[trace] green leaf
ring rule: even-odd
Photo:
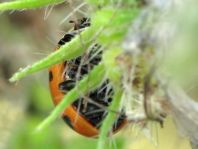
[[[18,1],[14,1],[8,2],[0,3],[0,11],[13,10],[31,9],[36,8],[43,7],[49,5],[53,5],[64,2],[66,0],[16,0]]]
[[[82,48],[81,43],[81,38],[85,39],[89,38],[87,36],[91,34],[90,32],[92,32],[91,28],[89,28],[82,33],[82,37],[78,36],[77,36],[70,42],[62,46],[61,46],[59,50],[57,50],[45,58],[35,63],[34,64],[23,69],[21,69],[11,77],[9,81],[12,82],[16,81],[30,74],[38,71],[49,67],[54,64],[60,63],[60,62],[72,59],[82,54],[88,47],[91,41],[89,39],[85,44],[84,43]]]

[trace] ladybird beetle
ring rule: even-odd
[[[99,88],[76,100],[68,107],[64,111],[62,117],[65,122],[74,130],[80,134],[89,137],[95,137],[99,134],[99,130],[104,119],[108,112],[107,107],[111,104],[113,91],[111,87],[108,86],[109,82],[107,79]],[[72,60],[66,61],[62,63],[54,65],[49,69],[49,84],[54,104],[57,105],[61,100],[66,93],[75,87],[76,81],[81,80],[84,75],[88,74],[91,69],[101,61],[101,57],[102,51],[97,50],[102,46],[95,44],[92,49],[87,55],[87,61],[83,60],[83,56],[76,57],[78,58]],[[90,19],[84,18],[78,21],[80,23],[76,23],[72,32],[68,33],[58,42],[58,46],[55,50],[59,50],[59,47],[72,40],[73,37],[80,32],[85,28],[90,26]],[[112,128],[112,132],[116,132],[124,126],[127,122],[126,116],[123,110],[119,115],[117,119]]]

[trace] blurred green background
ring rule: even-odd
[[[15,84],[10,84],[8,81],[12,74],[20,68],[30,64],[42,58],[52,52],[58,41],[70,27],[68,22],[62,25],[58,24],[65,18],[78,2],[77,2],[70,5],[65,4],[54,7],[50,13],[50,8],[47,8],[35,10],[21,11],[7,12],[0,14],[0,149],[46,149],[87,149],[89,148],[94,149],[97,143],[97,139],[83,137],[72,130],[59,118],[47,128],[39,132],[35,132],[36,126],[53,110],[53,106],[48,86],[48,74],[47,69],[36,74],[29,76]],[[164,128],[160,128],[157,124],[150,124],[151,130],[151,135],[146,128],[143,130],[131,124],[130,124],[109,140],[111,141],[106,145],[107,149],[152,149],[156,148],[161,149],[190,149],[189,142],[184,138],[180,137],[171,119],[167,119],[165,122]],[[78,12],[69,19],[79,17],[83,14]]]

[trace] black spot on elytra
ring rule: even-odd
[[[68,42],[72,40],[71,39],[75,36],[75,33],[66,33],[68,34],[64,34],[66,35],[57,43],[62,46],[63,45]]]
[[[49,73],[49,81],[51,82],[53,79],[53,74],[51,70]]]
[[[88,18],[84,18],[80,20],[79,24],[77,24],[74,26],[74,30],[77,30],[82,29],[91,25],[90,23],[90,19]],[[66,33],[62,39],[57,43],[61,46],[68,42],[72,40],[73,37],[74,39],[74,36],[78,33],[76,32],[69,32],[71,33]]]
[[[67,115],[63,115],[63,120],[67,123],[70,128],[74,129],[73,125],[71,124],[71,120],[70,119]]]
[[[75,84],[76,82],[72,80],[65,80],[65,81],[60,83],[59,85],[59,89],[64,92],[67,91],[69,91],[75,87]]]

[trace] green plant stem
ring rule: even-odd
[[[52,5],[64,2],[66,0],[16,0],[18,1],[14,1],[8,2],[0,3],[0,11],[13,10],[31,9],[36,8],[43,7],[48,5]]]
[[[110,132],[111,132],[113,124],[115,121],[117,117],[117,114],[113,112],[109,112],[107,116],[103,122],[100,130],[99,141],[98,139],[97,149],[104,149],[105,147],[105,143],[107,140]],[[110,107],[108,107],[112,110],[113,110],[117,111],[120,107],[122,92],[120,89],[121,88],[114,88],[114,93],[115,91],[112,103]]]
[[[111,132],[113,124],[115,121],[117,117],[117,113],[111,111],[118,111],[119,107],[120,109],[121,101],[122,92],[121,85],[121,72],[117,64],[116,63],[116,59],[118,55],[122,52],[122,49],[118,47],[113,47],[104,53],[103,57],[103,61],[105,66],[105,70],[107,74],[107,76],[111,81],[113,85],[114,89],[114,93],[113,100],[110,107],[109,106],[110,111],[104,121],[103,120],[102,126],[100,130],[99,140],[97,145],[97,149],[104,149],[105,147],[105,143],[108,138],[110,132]]]
[[[66,107],[68,106],[74,101],[81,96],[86,94],[88,92],[95,89],[102,81],[104,79],[105,73],[104,65],[102,64],[98,64],[100,65],[95,66],[93,70],[89,73],[89,75],[84,77],[76,86],[76,87],[66,94],[62,100],[55,108],[49,116],[38,126],[36,130],[38,131],[41,130],[46,127],[51,123],[59,116],[61,112],[63,112]]]
[[[117,57],[121,54],[122,50],[122,48],[116,47],[111,47],[110,49],[103,54],[103,62],[105,66],[106,74],[107,72],[107,77],[113,82],[115,83],[113,84],[120,84],[121,82],[121,72],[120,68],[117,63],[116,60]]]

